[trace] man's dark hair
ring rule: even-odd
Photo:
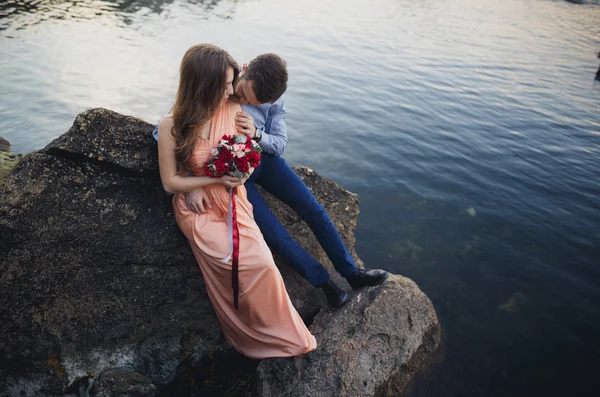
[[[250,62],[243,76],[243,78],[253,81],[253,90],[258,101],[262,103],[273,103],[283,95],[287,88],[288,73],[287,72],[287,64],[282,58],[275,54],[271,53],[267,53],[258,56]]]

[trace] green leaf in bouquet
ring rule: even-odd
[[[243,178],[245,177],[245,173],[244,173],[240,171],[236,168],[233,172],[233,176],[237,178]]]

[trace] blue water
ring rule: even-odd
[[[286,96],[290,141],[286,157],[289,163],[306,165],[361,196],[361,213],[356,233],[358,252],[368,266],[384,268],[413,278],[433,301],[444,330],[443,349],[407,388],[406,396],[596,396],[600,383],[595,367],[600,359],[600,84],[593,78],[600,62],[600,1],[588,1],[583,4],[544,0],[373,0],[121,1],[3,0],[0,11],[0,134],[11,141],[16,152],[37,150],[68,129],[77,113],[92,107],[104,107],[152,121],[170,109],[176,88],[178,65],[184,51],[195,42],[212,42],[227,49],[241,63],[262,52],[277,52],[289,62],[290,82]]]

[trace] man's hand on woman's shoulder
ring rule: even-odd
[[[235,122],[236,120],[236,131],[241,134],[248,136],[253,139],[256,137],[255,132],[256,134],[256,129],[255,125],[254,120],[249,114],[243,111],[241,111],[236,113]]]

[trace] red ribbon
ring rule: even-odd
[[[238,305],[239,285],[239,276],[238,278],[239,265],[238,261],[239,257],[239,233],[237,221],[236,208],[236,203],[237,187],[233,187],[231,198],[232,202],[232,222],[233,226],[232,231],[233,248],[232,269],[232,283],[234,303],[234,308],[239,309]]]

